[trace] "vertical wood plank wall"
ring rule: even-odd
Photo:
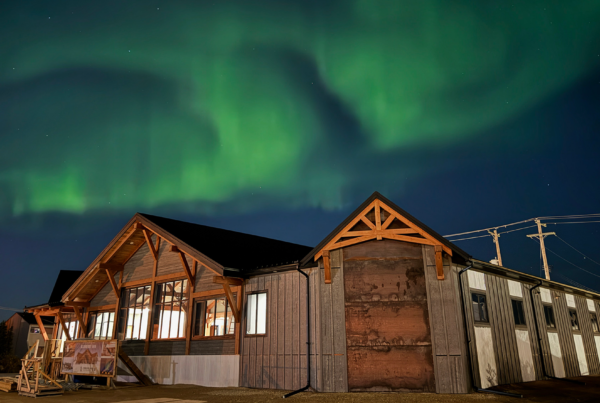
[[[492,330],[493,348],[495,352],[499,384],[522,382],[512,309],[508,287],[506,278],[485,273],[487,291],[488,311]],[[542,302],[539,289],[534,290],[532,302],[529,290],[535,285],[521,283],[523,290],[523,301],[526,324],[529,335],[536,380],[544,379],[542,364],[543,359],[547,375],[555,375]],[[561,291],[551,290],[553,308],[563,364],[566,377],[573,377],[581,375],[565,294]],[[579,322],[582,336],[588,368],[591,375],[600,374],[600,360],[594,337],[586,297],[574,295]],[[463,275],[463,287],[465,308],[467,319],[467,329],[471,338],[470,348],[472,360],[472,370],[475,374],[476,384],[481,385],[479,372],[476,342],[473,334],[474,325],[468,276]],[[534,319],[534,307],[538,324],[539,340],[536,334]]]
[[[436,393],[467,393],[469,389],[469,374],[467,366],[465,333],[464,329],[456,267],[451,266],[449,258],[444,260],[444,273],[445,279],[441,281],[437,279],[434,246],[422,245],[428,300],[428,306],[433,348],[436,389]]]
[[[295,271],[253,277],[246,282],[246,293],[265,290],[268,294],[267,331],[265,336],[245,336],[245,324],[246,312],[243,312],[241,356],[240,385],[245,387],[290,390],[298,389],[307,385],[306,330],[306,278]],[[331,253],[332,284],[324,284],[324,278],[321,267],[304,271],[309,275],[310,297],[311,386],[319,392],[347,392],[347,373],[345,325],[342,251],[338,250]]]

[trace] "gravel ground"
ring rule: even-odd
[[[543,381],[505,386],[501,389],[525,394],[522,400],[498,395],[476,393],[465,395],[414,394],[402,393],[345,393],[341,394],[304,392],[290,398],[289,402],[314,403],[373,403],[404,402],[408,403],[463,402],[509,402],[513,403],[524,402],[600,402],[600,377],[577,378],[588,382],[585,386],[559,381]],[[61,396],[49,396],[43,398],[43,402],[102,403],[114,403],[148,399],[168,398],[166,400],[177,399],[189,402],[226,403],[249,403],[276,402],[282,400],[283,391],[264,390],[241,388],[209,388],[190,385],[158,386],[148,387],[120,387],[115,390],[81,390],[74,392],[68,392]],[[0,392],[0,402],[32,402],[31,398],[20,396],[15,393]],[[162,399],[164,403],[170,403]]]

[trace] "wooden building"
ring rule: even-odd
[[[17,312],[10,317],[6,322],[7,326],[12,332],[13,336],[11,349],[12,353],[20,358],[24,356],[29,349],[39,340],[39,347],[38,351],[40,356],[45,344],[40,326],[37,322],[34,315],[30,313],[21,312]],[[52,332],[54,324],[52,320],[48,318],[42,318],[42,324],[46,332]]]
[[[308,385],[318,392],[377,391],[463,393],[500,384],[538,380],[547,376],[566,377],[600,373],[600,335],[596,316],[600,295],[476,260],[381,195],[374,193],[315,248],[137,213],[65,293],[56,312],[62,328],[73,328],[68,337],[117,338],[141,370],[156,382],[295,390]]]

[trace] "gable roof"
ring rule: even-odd
[[[136,213],[122,229],[79,277],[62,295],[64,301],[86,301],[92,298],[95,293],[108,282],[108,276],[105,270],[100,269],[100,264],[117,265],[123,266],[146,242],[144,232],[136,227],[138,222],[146,228],[173,245],[186,254],[217,273],[224,274],[225,269],[230,269],[243,275],[250,274],[251,270],[299,262],[311,249],[310,247],[258,236],[201,225],[140,213]]]
[[[37,322],[34,315],[32,313],[24,312],[19,312],[14,315],[19,315],[24,321],[31,325],[37,325]],[[50,319],[49,317],[44,316],[40,316],[40,318],[42,322],[45,326],[50,326],[50,327],[54,325],[54,318]]]
[[[298,262],[313,249],[310,247],[269,238],[192,223],[145,214],[140,215],[221,265],[225,268],[237,269],[246,272],[256,269],[279,266]]]
[[[459,256],[465,260],[470,259],[470,255],[452,243],[401,208],[382,195],[378,192],[375,192],[366,200],[325,238],[308,254],[302,259],[301,264],[303,267],[309,265],[314,257],[347,226],[373,202],[378,199],[385,204],[410,221],[415,225]]]

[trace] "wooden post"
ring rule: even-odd
[[[42,334],[44,340],[46,343],[49,339],[42,321],[40,316],[37,312],[34,316]]]
[[[157,257],[154,262],[154,266],[152,274],[151,290],[149,303],[150,305],[148,323],[144,349],[144,355],[149,355],[149,347],[150,339],[152,334],[153,320],[153,315],[152,315],[154,307],[153,306],[156,280],[158,269],[160,254],[160,250],[161,238],[157,236],[157,243],[156,245]]]
[[[61,312],[59,310],[57,313],[58,318],[62,328],[67,340],[70,341],[71,339],[69,331],[65,324],[64,319]]]
[[[435,259],[436,265],[437,279],[440,280],[444,280],[443,262],[442,253],[443,249],[441,245],[435,245]]]
[[[329,250],[325,250],[322,254],[323,258],[325,281],[324,279],[325,284],[331,284],[332,282],[331,276],[330,257],[330,252]]]
[[[240,354],[240,348],[242,336],[242,331],[241,321],[243,318],[243,306],[244,286],[243,284],[237,287],[237,307],[240,317],[240,321],[236,321],[235,332],[235,354],[238,355]]]

